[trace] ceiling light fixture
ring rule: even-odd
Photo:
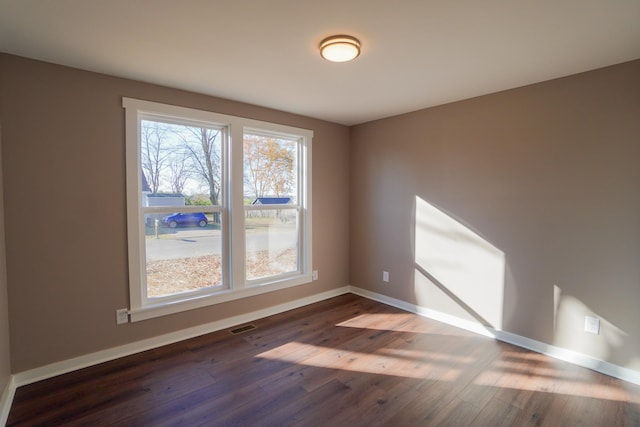
[[[333,62],[346,62],[355,59],[360,53],[360,48],[361,46],[359,40],[351,36],[345,35],[336,35],[325,38],[320,44],[320,53],[323,58]]]

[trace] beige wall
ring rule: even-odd
[[[1,113],[0,115],[0,396],[5,389],[10,379],[11,372],[10,357],[10,345],[9,322],[8,302],[6,272],[6,266],[4,228],[5,230],[4,219],[4,212],[2,188],[3,188],[2,175],[2,158],[1,154],[2,140]]]
[[[350,282],[354,286],[589,355],[640,371],[640,134],[640,60],[616,66],[364,124],[351,128],[351,257]],[[602,334],[594,335],[583,332],[586,314],[601,318]],[[390,272],[390,283],[382,282],[382,269]]]
[[[7,269],[10,298],[11,360],[13,372],[19,372],[58,361],[290,301],[348,284],[348,191],[349,131],[347,127],[254,106],[10,56],[2,54],[0,66],[3,159],[6,221]],[[313,246],[314,268],[319,270],[319,280],[308,285],[132,324],[115,326],[115,309],[128,306],[125,180],[124,114],[120,103],[123,96],[167,103],[274,122],[313,130]]]

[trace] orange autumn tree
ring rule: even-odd
[[[269,196],[283,196],[291,193],[294,189],[295,178],[294,174],[295,150],[295,141],[280,140],[273,138],[259,135],[245,134],[243,143],[244,155],[244,192],[246,196],[260,197]]]

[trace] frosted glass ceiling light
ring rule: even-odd
[[[360,42],[356,38],[345,35],[337,35],[325,38],[320,44],[320,52],[322,57],[333,62],[344,62],[354,60],[360,53]]]

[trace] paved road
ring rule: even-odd
[[[152,237],[146,239],[146,248],[147,260],[159,260],[192,257],[205,255],[220,254],[222,246],[221,231],[203,228],[181,228],[171,230],[161,229],[161,238],[157,239]],[[246,247],[248,251],[253,251],[271,249],[281,249],[296,246],[296,237],[295,226],[276,228],[272,227],[269,232],[263,231],[256,231],[247,233]]]

